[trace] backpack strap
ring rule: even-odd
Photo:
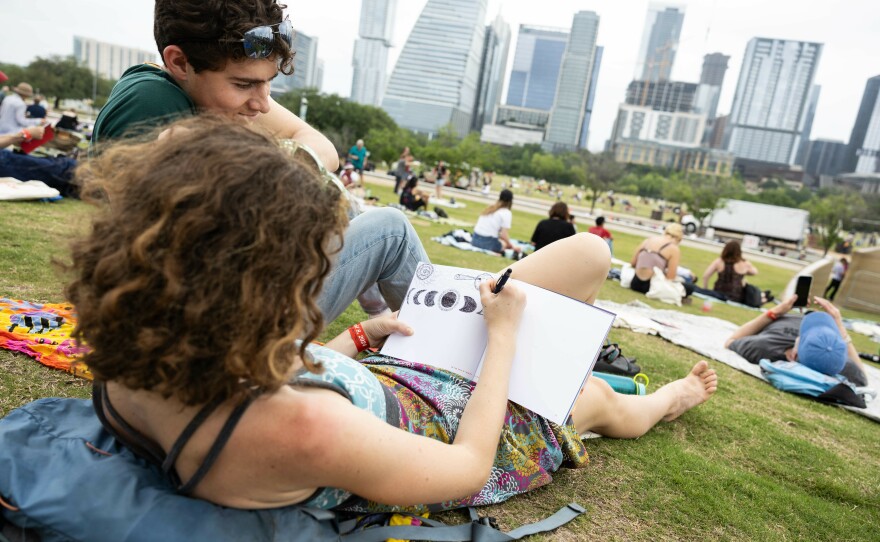
[[[341,539],[347,542],[383,542],[389,538],[422,540],[433,542],[506,542],[515,541],[534,534],[551,531],[567,523],[585,512],[584,508],[575,503],[570,503],[549,517],[537,522],[524,525],[507,533],[498,529],[494,519],[488,516],[480,517],[473,507],[467,508],[472,522],[455,526],[448,526],[436,521],[431,521],[419,518],[429,526],[387,526],[354,531],[343,534]]]

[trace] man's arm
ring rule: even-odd
[[[258,116],[256,124],[267,129],[276,137],[288,139],[294,139],[312,149],[320,158],[328,171],[336,171],[339,166],[338,157],[335,147],[325,136],[313,128],[304,121],[276,102],[270,96],[269,100],[270,108],[268,113]]]
[[[16,145],[26,141],[26,137],[24,135],[24,130],[10,134],[6,134],[0,135],[0,149],[7,147],[11,145]],[[33,139],[42,139],[44,135],[44,127],[40,126],[36,126],[26,129]]]
[[[793,294],[782,303],[764,313],[761,314],[738,329],[725,341],[725,348],[729,348],[732,342],[741,338],[758,334],[773,321],[777,318],[786,314],[792,309],[793,305],[797,299],[797,295]],[[773,317],[768,316],[768,313],[772,313]]]
[[[832,316],[836,323],[842,338],[846,341],[848,358],[854,362],[858,367],[863,368],[863,365],[857,350],[852,341],[843,323],[839,309],[829,301],[818,296],[814,296],[814,301],[828,313]]]

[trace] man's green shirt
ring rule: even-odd
[[[94,126],[91,142],[91,147],[116,139],[141,135],[180,118],[196,114],[197,109],[192,100],[167,72],[156,64],[142,64],[128,68],[114,87],[106,104],[100,112]]]

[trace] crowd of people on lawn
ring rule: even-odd
[[[413,333],[397,316],[418,263],[430,260],[408,218],[396,208],[381,208],[357,215],[348,204],[347,188],[330,174],[340,168],[339,154],[327,137],[270,98],[269,86],[275,75],[293,71],[293,29],[274,0],[228,0],[223,10],[201,0],[156,0],[154,34],[163,65],[141,64],[124,72],[95,122],[90,158],[75,170],[80,195],[102,208],[88,234],[74,245],[66,294],[79,315],[76,337],[90,346],[84,357],[94,376],[94,412],[106,430],[144,461],[161,469],[176,491],[220,506],[256,510],[286,506],[435,509],[499,502],[548,483],[559,467],[585,467],[588,454],[579,436],[589,431],[616,438],[635,438],[707,401],[717,391],[717,374],[701,360],[682,377],[644,396],[618,394],[602,379],[589,377],[566,425],[559,426],[508,402],[508,380],[526,295],[513,283],[493,294],[494,277],[479,286],[488,343],[478,385],[418,363],[404,362],[375,353],[389,335]],[[593,303],[610,270],[612,237],[600,217],[590,232],[577,233],[566,204],[558,201],[531,238],[538,251],[510,265],[512,278]],[[856,384],[864,376],[835,306],[817,297],[821,311],[795,318],[790,297],[740,328],[727,345],[751,361],[765,355],[795,359],[845,374]],[[644,291],[656,268],[673,280],[680,261],[681,227],[671,224],[662,235],[644,240],[633,257],[633,290]],[[482,212],[474,230],[474,245],[494,251],[511,249],[512,191],[502,189],[497,201]],[[735,300],[744,278],[758,273],[737,248],[726,249],[702,276],[704,285],[717,273],[716,292]],[[371,293],[381,297],[385,308],[320,346],[313,342],[357,297]],[[413,159],[407,148],[396,165],[396,190],[418,198],[408,167]],[[370,155],[360,139],[351,149],[341,172],[363,173]],[[41,121],[25,119],[4,141],[16,142]],[[440,197],[447,171],[439,163],[435,196]]]

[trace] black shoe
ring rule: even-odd
[[[627,376],[634,376],[641,372],[641,367],[636,363],[636,358],[628,358],[622,355],[619,347],[616,343],[612,343],[605,346],[599,356],[594,367],[594,371]]]

